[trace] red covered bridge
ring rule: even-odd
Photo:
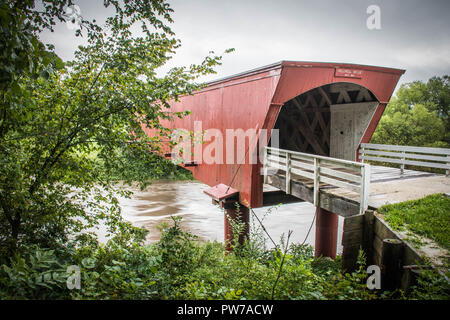
[[[248,207],[257,208],[269,203],[274,194],[263,192],[264,177],[262,171],[265,160],[271,159],[274,167],[284,171],[284,179],[275,175],[265,181],[283,191],[314,203],[317,207],[316,242],[316,254],[333,255],[333,238],[337,228],[337,215],[329,213],[333,200],[323,198],[318,187],[332,181],[338,181],[337,185],[345,186],[344,179],[364,183],[364,166],[353,168],[360,145],[369,142],[398,81],[404,70],[354,64],[283,61],[208,83],[206,87],[192,95],[180,97],[180,101],[171,103],[171,111],[183,111],[190,110],[191,114],[181,119],[163,122],[164,126],[173,129],[183,129],[195,132],[208,132],[201,143],[193,146],[193,156],[185,161],[185,165],[198,180],[212,187],[207,193],[217,200],[233,215],[233,209],[225,203],[238,201],[241,205],[241,219],[248,222]],[[311,176],[310,194],[290,181],[291,170],[283,168],[292,163],[300,165],[291,174],[305,173],[305,179]],[[264,149],[273,133],[276,128],[279,142],[275,149]],[[256,141],[249,138],[250,134],[240,140],[236,133],[238,129],[245,133],[255,132]],[[319,171],[315,166],[319,163],[323,163],[324,180],[314,180]],[[335,165],[326,158],[344,160]],[[345,212],[343,205],[341,212],[334,212],[343,216],[353,214]],[[350,176],[354,170],[358,171],[356,180]],[[230,235],[225,218],[226,237]],[[253,154],[257,158],[256,162],[249,161]],[[339,177],[333,180],[333,172]],[[357,206],[363,206],[363,198]],[[304,154],[315,156],[309,159]],[[227,130],[235,134],[227,135]],[[349,187],[356,190],[350,182]]]

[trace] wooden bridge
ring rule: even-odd
[[[264,154],[264,184],[313,204],[319,209],[315,211],[323,221],[317,221],[316,228],[322,233],[321,238],[316,232],[316,254],[318,245],[321,251],[333,255],[336,245],[336,219],[332,220],[333,214],[345,217],[342,236],[343,256],[343,269],[354,270],[361,245],[372,263],[382,264],[384,239],[400,239],[384,222],[373,215],[368,209],[376,209],[385,204],[417,199],[433,193],[450,193],[450,178],[448,178],[450,167],[450,149],[368,144],[362,144],[358,154],[361,161],[369,160],[373,163],[392,164],[399,167],[389,167],[314,155],[276,148],[266,147]],[[402,264],[414,265],[423,258],[410,246],[406,245],[401,258]],[[442,174],[405,169],[405,165],[423,167],[442,170]],[[323,241],[324,234],[329,236]]]
[[[376,208],[385,203],[378,199],[374,192],[371,199],[371,189],[377,189],[377,185],[386,183],[397,184],[401,181],[413,178],[417,179],[434,177],[439,179],[444,175],[414,170],[405,170],[405,165],[444,169],[447,177],[450,169],[450,149],[368,144],[362,144],[359,152],[361,160],[369,160],[376,162],[399,164],[400,168],[370,165],[366,163],[326,157],[269,147],[265,147],[264,160],[264,183],[311,203],[318,207],[345,217],[364,213],[369,207]],[[424,192],[450,192],[450,179],[444,180],[448,183],[433,184],[436,180],[422,179]],[[409,184],[405,181],[401,189],[408,190]],[[399,202],[405,200],[401,197],[389,202]]]
[[[186,156],[181,165],[192,172],[195,178],[211,187],[206,192],[227,211],[224,219],[225,237],[226,243],[232,240],[229,217],[241,219],[247,226],[243,232],[242,240],[248,232],[250,209],[272,204],[300,199],[316,204],[316,231],[315,254],[334,257],[336,253],[338,215],[346,217],[358,215],[371,206],[377,206],[396,197],[411,194],[407,189],[413,187],[414,178],[405,183],[405,179],[419,176],[423,179],[442,179],[443,175],[424,177],[431,174],[406,170],[404,165],[431,166],[449,172],[448,151],[436,150],[417,150],[412,147],[376,146],[368,144],[388,103],[398,81],[404,70],[356,64],[294,61],[283,61],[210,82],[200,90],[168,103],[167,113],[191,111],[183,118],[161,119],[161,125],[170,130],[181,129],[194,134],[201,133],[203,141],[193,146],[194,155],[189,151],[182,154]],[[366,161],[378,161],[399,164],[400,168],[388,168],[369,165]],[[434,189],[424,183],[416,189],[436,190],[436,185],[445,185],[445,181],[438,183],[430,183]],[[177,154],[169,141],[161,153],[168,155]],[[158,127],[151,128],[143,127],[149,136],[158,136]],[[230,131],[245,133],[241,138],[225,135]],[[265,192],[264,187],[268,185],[278,188],[278,192]],[[249,160],[239,158],[239,151],[249,156]],[[254,132],[256,143],[245,134]],[[250,156],[256,154],[257,162],[250,161]],[[237,201],[240,205],[239,213],[234,205]],[[403,191],[395,189],[394,185],[402,187]]]

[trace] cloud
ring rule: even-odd
[[[282,60],[346,62],[408,69],[401,81],[425,80],[434,75],[450,74],[450,20],[447,16],[450,8],[450,1],[429,1],[411,0],[403,1],[381,0],[376,1],[381,10],[381,30],[370,30],[366,29],[367,7],[375,1],[363,0],[267,1],[247,1],[229,0],[225,1],[179,0],[172,0],[174,23],[172,27],[182,44],[175,57],[162,71],[167,71],[170,67],[198,63],[212,50],[219,54],[228,48],[233,47],[237,50],[224,58],[223,65],[218,68],[218,74],[206,77],[205,81],[243,71]],[[56,45],[57,52],[64,59],[71,59],[76,48],[82,41],[75,39],[64,26],[58,26],[55,34],[44,36]],[[99,20],[104,19],[108,12],[98,3],[90,1],[80,1],[79,5],[82,12]]]

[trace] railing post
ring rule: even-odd
[[[368,208],[368,204],[370,193],[370,184],[371,168],[369,164],[364,164],[361,168],[361,184],[360,189],[360,214],[364,213],[367,208]]]
[[[364,163],[364,153],[365,149],[364,146],[360,146],[360,150],[359,151],[361,152],[358,152],[358,159],[362,162],[360,163]]]
[[[450,165],[450,156],[448,155],[446,156],[447,160],[446,164],[449,165]],[[448,177],[450,173],[450,170],[448,169],[446,169],[446,177]]]
[[[320,188],[319,179],[319,172],[320,168],[319,166],[320,164],[319,159],[314,157],[314,184],[313,197],[314,205],[317,207],[319,207],[319,186]]]
[[[291,194],[291,182],[290,184],[291,176],[291,154],[288,152],[286,152],[286,192],[287,194]]]
[[[406,160],[405,155],[405,151],[402,151],[402,159],[401,170],[401,174],[402,174],[404,173],[405,165],[404,161]]]
[[[267,170],[268,164],[267,165],[268,157],[268,151],[267,147],[264,147],[263,167],[264,181],[264,182],[262,183],[267,184],[268,180],[268,168]]]

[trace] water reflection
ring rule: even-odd
[[[136,225],[144,227],[150,231],[146,243],[153,243],[159,240],[161,234],[156,227],[164,221],[171,222],[171,216],[183,216],[182,227],[198,236],[201,241],[218,241],[223,242],[223,211],[212,203],[210,197],[203,192],[208,186],[196,181],[178,181],[162,180],[153,183],[145,190],[133,189],[134,193],[131,199],[121,199],[120,204],[122,208],[124,218]],[[288,204],[274,207],[268,207],[253,209],[259,218],[263,220],[264,225],[272,238],[277,242],[283,233],[287,234],[288,230],[294,230],[290,241],[298,243],[303,242],[313,219],[315,210],[313,205],[305,202]],[[314,226],[305,242],[314,245]],[[339,235],[341,235],[342,219],[339,218]],[[342,250],[340,244],[341,236],[338,238],[338,252]],[[252,223],[257,227],[258,223],[252,216]]]

